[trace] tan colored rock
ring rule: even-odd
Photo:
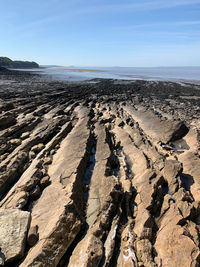
[[[83,212],[82,187],[82,173],[85,167],[85,153],[87,149],[87,142],[90,136],[90,131],[87,127],[88,119],[86,115],[89,110],[79,107],[77,111],[79,115],[79,121],[71,132],[61,143],[60,148],[54,156],[52,163],[49,167],[48,172],[51,179],[51,184],[43,190],[42,194],[37,202],[33,207],[32,212],[32,218],[31,227],[37,225],[38,225],[39,240],[26,256],[20,266],[24,267],[41,265],[46,266],[57,266],[60,260],[71,244],[79,232],[81,228],[83,218],[82,216]],[[73,150],[67,149],[73,145]]]
[[[180,186],[180,176],[182,172],[183,169],[181,163],[175,160],[166,160],[165,163],[165,165],[162,171],[162,173],[164,177],[165,180],[167,181],[169,190],[169,194],[173,194],[177,191]]]
[[[48,186],[50,183],[50,177],[48,176],[44,176],[40,181],[41,186],[44,187]]]
[[[175,205],[172,205],[165,215],[163,219],[156,238],[155,248],[158,254],[158,258],[162,262],[162,266],[165,267],[170,266],[174,267],[179,266],[195,266],[195,264],[198,264],[199,255],[199,248],[190,237],[190,235],[185,235],[185,229],[179,224],[183,219]]]
[[[117,230],[119,223],[119,219],[121,218],[117,214],[113,220],[112,225],[106,240],[104,244],[105,252],[105,257],[104,266],[108,266],[111,259],[113,255],[115,246],[115,242],[117,231]]]
[[[154,86],[159,87],[159,83],[138,82],[125,85],[121,93],[119,84],[113,94],[100,94],[107,88],[101,88],[101,80],[91,94],[89,84],[83,86],[83,98],[80,85],[54,83],[55,87],[50,90],[44,86],[43,94],[37,95],[40,85],[40,81],[33,91],[28,92],[30,99],[21,98],[22,87],[17,88],[21,94],[10,94],[16,103],[13,115],[17,116],[16,125],[4,125],[0,130],[0,193],[2,197],[0,207],[10,209],[30,209],[32,218],[26,239],[27,244],[26,253],[23,257],[7,264],[23,267],[74,266],[130,267],[198,266],[200,259],[199,247],[200,203],[200,184],[199,180],[200,168],[199,145],[199,123],[194,124],[198,119],[198,106],[194,106],[194,119],[189,109],[183,112],[186,102],[181,103],[177,110],[172,108],[169,98],[162,102],[159,96],[149,94]],[[173,120],[175,116],[191,125],[193,118],[193,128],[185,135],[189,129],[179,120]],[[140,95],[146,84],[150,87],[147,95]],[[4,93],[0,102],[0,110],[4,105]],[[0,264],[4,261],[0,251]],[[183,88],[183,94],[187,93],[187,88]],[[16,99],[20,95],[19,106]],[[106,86],[112,82],[105,81]]]
[[[12,139],[9,141],[12,145],[17,146],[21,144],[21,140],[19,139]]]
[[[7,262],[11,262],[24,256],[24,252],[26,245],[26,238],[28,229],[30,224],[31,216],[29,212],[17,210],[18,209],[0,209],[0,245],[2,252],[5,256],[6,263]]]
[[[143,262],[143,265],[146,266],[152,266],[156,267],[156,265],[153,260],[152,255],[152,247],[153,249],[151,242],[147,239],[144,239],[136,241],[136,245],[137,257],[140,262]]]
[[[150,214],[149,211],[147,211],[143,205],[142,203],[138,208],[137,215],[135,221],[134,231],[139,238],[146,238],[151,239],[152,235],[152,232],[153,222]]]
[[[164,176],[169,184],[171,183],[173,178],[175,178],[180,175],[183,169],[181,163],[175,160],[166,160],[165,163],[164,169],[162,171]]]
[[[99,263],[103,256],[103,244],[102,239],[107,236],[107,230],[109,230],[110,223],[112,223],[111,229],[106,240],[104,245],[105,253],[105,260],[104,265],[107,266],[106,263],[108,264],[113,254],[114,247],[115,243],[115,239],[117,227],[118,226],[119,216],[116,215],[114,219],[112,218],[117,206],[116,205],[120,194],[119,190],[115,188],[116,183],[112,177],[106,177],[107,181],[105,184],[103,188],[99,191],[100,201],[101,205],[99,214],[96,214],[95,219],[92,224],[89,225],[90,228],[88,230],[85,237],[82,239],[74,250],[70,259],[69,266],[78,266],[76,265],[85,266],[95,266]],[[90,217],[87,217],[88,222],[91,222]],[[107,182],[110,180],[113,183]],[[114,186],[111,189],[111,184]],[[93,252],[96,251],[96,254]],[[104,179],[106,178],[102,176]]]
[[[20,209],[24,207],[28,201],[29,194],[27,192],[23,191],[19,191],[19,192],[15,194],[15,196],[4,206],[8,209],[9,208],[18,208]]]
[[[29,158],[30,160],[35,158],[36,156],[35,152],[34,151],[30,151],[29,154]]]
[[[106,138],[106,133],[104,125],[97,124],[95,130],[97,142],[95,158],[96,162],[91,180],[90,188],[86,213],[86,220],[89,228],[85,236],[74,250],[70,259],[69,266],[97,266],[103,256],[103,245],[102,238],[107,238],[104,245],[105,249],[105,260],[104,265],[108,264],[114,249],[116,230],[119,218],[117,215],[113,220],[113,215],[116,210],[120,193],[118,180],[113,176],[105,176],[108,161],[110,154],[109,145],[105,142]],[[110,224],[112,225],[108,235],[107,230],[109,230]],[[96,251],[96,255],[94,254],[94,250]]]
[[[11,189],[5,197],[0,203],[0,206],[6,206],[6,203],[10,202],[12,198],[22,190],[23,191],[29,191],[39,182],[38,178],[42,178],[43,174],[42,175],[43,172],[46,176],[47,170],[43,169],[39,170],[38,168],[42,168],[42,164],[43,164],[42,160],[40,159],[44,157],[43,149],[32,162],[30,166],[24,171],[22,175],[18,181]],[[13,170],[11,170],[12,165],[10,164],[15,164],[15,160],[21,153],[20,149],[24,148],[22,147],[30,146],[30,143],[34,142],[35,140],[32,136],[30,141],[29,139],[28,139],[24,141],[20,147],[22,148],[17,147],[14,152],[9,155],[9,156],[4,162],[0,163],[0,168],[6,167],[8,165],[9,167],[7,171],[8,172],[16,173],[16,168]],[[61,141],[64,135],[65,137],[72,127],[72,123],[70,122],[66,122],[68,123],[64,124],[62,129],[56,136],[52,138],[48,144],[46,146],[46,150],[49,151],[60,141]],[[8,175],[7,174],[3,174],[0,178],[0,192],[1,190],[1,184],[3,185],[4,181]],[[38,136],[36,135],[35,139],[38,139]],[[44,133],[47,135],[48,131]],[[6,186],[6,184],[4,189],[5,191]],[[12,158],[11,162],[10,158]],[[1,182],[3,179],[2,183]]]
[[[38,144],[32,147],[31,150],[32,151],[36,153],[38,153],[45,147],[44,144],[40,143],[41,144]]]
[[[106,134],[105,127],[102,125],[97,125],[95,131],[96,129],[97,137],[97,144],[95,158],[96,162],[92,177],[88,199],[87,216],[87,223],[89,224],[90,228],[94,223],[96,221],[97,217],[101,210],[105,195],[109,194],[110,193],[109,188],[110,190],[113,188],[113,184],[116,183],[113,178],[113,176],[110,180],[108,177],[105,177],[107,159],[109,158],[110,154],[110,150],[108,144],[105,142],[106,138]]]
[[[128,165],[129,164],[132,174],[136,175],[138,174],[142,174],[147,168],[147,161],[142,151],[136,147],[134,143],[129,136],[129,134],[119,127],[115,127],[113,130],[113,134],[114,133],[116,137],[116,141],[120,141],[123,149],[123,152],[127,160]]]
[[[47,165],[51,164],[52,163],[52,159],[49,157],[45,158],[44,159],[44,164]]]
[[[150,141],[147,136],[144,136],[140,129],[129,127],[131,126],[127,125],[124,128],[124,130],[128,133],[130,137],[133,141],[135,145],[138,148],[144,153],[149,160],[149,165],[155,169],[157,169],[160,171],[164,166],[164,159],[163,155],[160,154],[157,149]]]
[[[77,245],[76,250],[76,254],[73,254],[73,258],[72,256],[71,259],[68,265],[70,267],[82,266],[83,267],[94,266],[98,266],[101,260],[103,253],[103,246],[102,242],[98,238],[93,235],[89,235],[85,238],[84,243],[84,247],[81,242]]]
[[[186,152],[178,156],[179,161],[182,162],[183,166],[183,171],[184,177],[183,175],[185,187],[190,190],[193,196],[196,201],[200,201],[200,182],[199,178],[200,172],[200,159],[198,155],[194,153],[189,151],[190,152]]]
[[[197,129],[195,128],[190,128],[190,131],[188,133],[183,139],[185,142],[185,147],[188,149],[184,149],[187,151],[189,149],[190,151],[197,152],[199,148],[198,133]]]
[[[4,162],[0,163],[0,168],[3,168],[1,173],[0,180],[0,194],[2,194],[6,192],[9,188],[8,184],[15,182],[15,181],[17,177],[17,173],[21,168],[23,169],[25,161],[26,161],[28,156],[27,152],[23,151],[21,151],[15,156],[10,158],[7,163],[4,164]]]
[[[144,111],[141,107],[137,110],[136,110],[131,107],[124,107],[125,110],[132,116],[135,121],[139,123],[139,125],[148,136],[153,140],[157,142],[162,141],[160,142],[167,143],[173,140],[177,140],[181,138],[187,134],[189,130],[185,125],[183,122],[177,121],[167,120],[163,121],[152,112],[150,111]]]
[[[21,139],[23,140],[27,139],[30,135],[30,132],[24,132],[23,134],[22,132]]]

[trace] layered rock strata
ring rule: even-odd
[[[200,199],[199,195],[200,187],[199,177],[200,171],[199,142],[198,102],[193,102],[195,112],[189,111],[189,99],[183,97],[189,94],[185,87],[191,87],[193,95],[199,96],[199,88],[191,85],[182,86],[177,84],[136,81],[131,83],[111,81],[98,81],[92,84],[72,84],[39,80],[27,74],[20,75],[7,76],[7,82],[0,86],[0,168],[1,172],[0,177],[0,260],[5,262],[5,266],[19,266],[23,267],[42,266],[67,266],[71,267],[82,266],[117,266],[121,267],[132,266],[140,267],[199,266],[200,260]],[[186,99],[184,110],[179,109],[182,99]],[[164,95],[163,87],[172,95]],[[182,94],[182,98],[173,96],[178,93]],[[156,96],[160,85],[160,91]],[[0,77],[5,79],[6,75]],[[16,80],[11,82],[11,78]]]

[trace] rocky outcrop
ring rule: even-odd
[[[138,81],[128,83],[113,81],[96,81],[92,83],[74,84],[36,80],[35,76],[4,75],[9,79],[15,78],[17,82],[0,87],[0,118],[9,119],[0,129],[0,256],[0,262],[6,261],[9,266],[57,266],[62,267],[71,266],[117,266],[121,267],[132,266],[140,267],[185,266],[199,266],[200,258],[199,228],[200,220],[199,178],[200,168],[199,143],[199,131],[196,112],[191,113],[191,106],[185,102],[184,110],[180,110],[182,98],[175,97],[176,93],[188,94],[188,90],[176,84]],[[193,89],[193,93],[198,96],[200,90]],[[173,94],[166,97],[166,92]]]
[[[12,262],[18,259],[24,258],[23,257],[25,252],[26,242],[27,233],[29,228],[31,218],[31,214],[29,212],[16,209],[0,209],[0,244],[2,256],[1,254],[0,257],[4,256],[5,262],[6,263]]]
[[[138,122],[140,126],[151,139],[158,142],[167,143],[171,141],[175,141],[180,139],[185,136],[188,132],[189,130],[183,122],[179,121],[167,120],[163,120],[156,116],[153,112],[144,110],[140,107],[136,109],[135,109],[131,107],[128,107],[124,109],[131,114],[132,118],[137,122]]]

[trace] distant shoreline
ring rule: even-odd
[[[80,69],[76,68],[78,69],[68,68],[64,68],[61,70],[66,70],[80,72],[108,72],[106,70],[102,70],[90,69]]]

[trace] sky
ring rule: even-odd
[[[107,66],[147,67],[168,66],[200,66],[200,0],[0,0],[0,15],[1,19],[0,30],[0,56],[7,56],[14,60],[28,60],[35,61],[43,65]]]

